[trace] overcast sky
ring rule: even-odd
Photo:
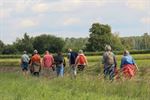
[[[146,32],[150,33],[150,0],[0,0],[0,40],[1,40],[5,43],[11,43],[15,41],[17,37],[22,38],[24,33],[27,32],[30,36],[34,36],[39,35],[44,33],[48,34],[52,34],[57,36],[66,37],[88,37],[89,35],[89,27],[90,29],[92,23],[97,22],[110,25],[112,29],[112,32],[119,32],[121,37],[122,36],[140,36],[144,33]]]

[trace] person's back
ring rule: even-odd
[[[79,53],[76,59],[76,62],[75,63],[79,70],[82,71],[84,70],[85,66],[89,65],[88,64],[86,56],[84,55],[82,50],[79,50]]]
[[[28,66],[29,60],[30,60],[29,56],[28,56],[26,51],[24,51],[24,53],[21,57],[21,66],[24,76],[27,76]]]
[[[105,47],[105,51],[103,55],[102,63],[104,66],[104,72],[103,70],[104,74],[104,77],[106,80],[107,76],[109,76],[109,79],[112,80],[114,79],[115,73],[115,69],[117,65],[116,59],[114,54],[111,49],[111,46],[110,45],[106,45]]]
[[[56,68],[57,76],[61,75],[59,76],[63,77],[64,71],[65,60],[61,52],[57,52],[59,53],[54,57],[54,61],[56,65]]]
[[[122,60],[123,60],[122,64],[134,64],[134,62],[132,56],[128,55],[127,56],[123,56]]]
[[[115,64],[115,57],[114,53],[110,51],[106,51],[103,55],[103,63],[106,65],[110,65]]]
[[[41,71],[41,59],[40,55],[39,55],[37,50],[34,50],[34,54],[31,59],[31,64],[30,64],[33,68],[33,75],[38,76],[39,76],[39,72]]]
[[[47,55],[44,55],[43,60],[44,67],[48,67],[46,68],[51,67],[52,67],[52,65],[54,61],[53,56],[49,54],[45,54]]]
[[[70,52],[69,61],[69,62],[71,65],[76,63],[75,62],[75,61],[78,55],[78,53],[74,52]]]
[[[27,54],[23,54],[21,58],[22,60],[22,62],[24,62],[28,63],[30,59],[28,55]]]
[[[40,60],[41,58],[39,54],[34,54],[31,59],[32,63],[40,63]]]
[[[125,50],[122,58],[120,67],[122,72],[124,73],[122,74],[126,77],[124,78],[129,78],[129,79],[135,75],[136,68],[138,71],[138,68],[133,58],[132,57],[131,55],[130,57],[129,51]]]

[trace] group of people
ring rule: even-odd
[[[64,67],[66,66],[66,62],[64,57],[61,52],[58,52],[56,56],[54,56],[50,53],[48,52],[50,51],[45,51],[45,53],[42,59],[40,55],[39,55],[37,50],[34,50],[34,52],[31,57],[30,59],[29,56],[28,56],[26,51],[24,51],[24,53],[21,57],[21,63],[20,63],[24,76],[27,76],[28,74],[28,70],[30,70],[30,73],[35,76],[39,76],[41,72],[44,76],[48,77],[49,76],[51,71],[56,71],[57,76],[59,76],[63,77],[64,75]],[[79,53],[73,52],[70,48],[69,51],[68,55],[69,63],[69,64],[71,68],[71,73],[72,71],[75,78],[76,76],[76,66],[79,66],[79,70],[83,71],[84,68],[87,64],[87,60],[82,50],[79,50]]]
[[[139,70],[133,58],[130,54],[129,51],[125,50],[123,53],[123,57],[122,57],[120,66],[120,70],[117,69],[117,63],[116,58],[113,52],[112,51],[111,47],[110,45],[106,45],[105,47],[105,51],[103,55],[102,62],[102,63],[104,67],[104,76],[105,80],[109,75],[109,79],[112,80],[114,80],[115,75],[117,77],[115,78],[120,78],[120,76],[124,77],[126,79],[131,79],[135,74],[137,69],[138,70]],[[121,73],[121,75],[117,75],[119,74]]]
[[[31,74],[35,76],[39,76],[41,71],[43,71],[43,75],[48,78],[51,72],[52,71],[56,71],[56,75],[59,76],[63,77],[64,75],[64,67],[66,66],[66,62],[64,57],[61,52],[58,52],[56,56],[54,56],[48,51],[46,51],[42,59],[37,50],[34,50],[34,52],[30,59],[25,50],[24,53],[21,58],[21,67],[24,75],[27,76],[28,72],[28,68],[30,70]],[[104,70],[103,71],[105,80],[108,76],[110,80],[114,80],[115,76],[119,73],[122,73],[123,77],[131,79],[135,74],[137,68],[138,71],[138,68],[134,60],[127,50],[124,51],[123,56],[121,60],[120,71],[118,72],[117,67],[117,63],[116,58],[112,50],[110,45],[106,45],[105,47],[105,51],[102,58],[102,62]],[[86,66],[88,66],[88,62],[86,57],[83,52],[83,50],[79,50],[79,52],[78,53],[72,50],[73,49],[68,49],[68,56],[67,56],[69,63],[71,75],[72,77],[76,78],[77,72],[78,71],[83,71]]]

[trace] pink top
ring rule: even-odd
[[[43,62],[41,63],[43,63],[43,67],[48,67],[46,68],[51,67],[52,67],[52,65],[54,61],[54,60],[53,56],[49,54],[45,54],[43,58]]]

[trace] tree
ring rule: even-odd
[[[65,51],[69,49],[67,48],[70,48],[74,50],[75,51],[77,51],[81,49],[85,49],[88,38],[66,38],[65,40],[65,44],[64,49]]]
[[[144,35],[142,37],[143,45],[143,49],[150,49],[150,35],[147,34],[149,33],[144,33]]]
[[[5,45],[4,44],[0,39],[0,53],[2,53],[2,51]]]
[[[55,52],[62,51],[63,47],[65,43],[63,39],[61,38],[50,35],[43,34],[43,35],[38,36],[34,38],[34,40],[33,44],[34,48],[38,50],[39,53],[43,53],[47,50],[49,50],[49,51],[54,53]]]
[[[4,47],[2,51],[2,54],[13,54],[17,53],[17,49],[12,45],[8,45],[4,46]]]
[[[34,52],[33,51],[33,40],[32,36],[31,39],[29,35],[26,34],[28,33],[25,33],[23,38],[21,39],[18,38],[18,40],[17,38],[15,43],[14,41],[14,45],[19,52],[23,52],[25,50],[30,53]]]
[[[85,48],[89,51],[100,51],[104,50],[105,45],[107,44],[113,46],[111,47],[115,47],[114,50],[115,48],[116,50],[118,47],[118,45],[117,48],[116,47],[116,46],[114,46],[115,42],[116,44],[118,39],[116,40],[114,39],[119,37],[112,36],[114,35],[111,33],[111,27],[108,25],[101,24],[97,23],[93,23],[95,24],[92,24],[92,26],[89,31],[90,32],[90,36],[87,44],[86,45],[87,48]],[[120,46],[119,49],[120,48],[121,48]]]

